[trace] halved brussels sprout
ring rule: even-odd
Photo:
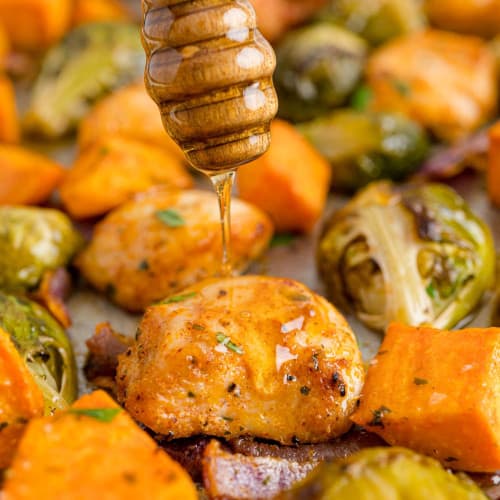
[[[380,44],[394,37],[410,33],[422,29],[426,23],[421,1],[412,0],[328,0],[326,8],[319,14],[319,19],[332,21],[362,36],[374,45]]]
[[[43,61],[41,72],[35,84],[25,124],[30,131],[47,137],[58,137],[72,130],[86,113],[94,101],[116,88],[141,77],[144,70],[145,58],[138,27],[134,24],[122,22],[97,22],[84,24],[70,32],[61,43],[50,50]]]
[[[46,414],[52,414],[56,409],[64,408],[73,402],[77,396],[77,372],[72,347],[64,331],[45,309],[30,300],[0,293],[0,326],[10,334],[12,340],[34,377],[44,396]]]
[[[298,122],[309,120],[326,113],[333,108],[342,105],[354,89],[362,74],[367,51],[367,47],[364,41],[356,35],[339,27],[326,23],[318,23],[289,33],[277,48],[277,66],[274,79],[279,98],[279,115],[287,119]]]
[[[359,318],[371,328],[382,330],[392,321],[399,321],[414,326],[425,324],[444,329],[450,329],[470,314],[494,280],[495,252],[492,236],[488,227],[472,213],[463,199],[449,187],[438,184],[428,184],[397,189],[388,182],[380,182],[370,186],[360,193],[330,219],[320,239],[317,254],[320,273],[334,302],[347,308],[352,307]]]
[[[356,453],[348,458],[330,463],[325,463],[316,468],[302,483],[280,497],[284,500],[384,500],[391,499],[420,500],[424,498],[436,500],[486,500],[486,497],[475,483],[464,474],[454,475],[448,472],[435,460],[418,454],[405,448],[369,448]]]
[[[71,258],[82,244],[82,239],[67,216],[57,210],[31,207],[7,207],[0,207],[0,289],[7,291],[23,292],[33,288],[39,283],[45,271],[66,266]]]
[[[339,190],[354,191],[374,180],[389,179],[396,181],[401,181],[418,168],[427,155],[429,148],[427,137],[423,128],[418,124],[403,116],[389,113],[379,113],[350,110],[337,110],[327,116],[297,126],[300,131],[332,165],[334,187]]]

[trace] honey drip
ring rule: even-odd
[[[230,194],[236,168],[258,157],[268,149],[270,142],[270,122],[277,112],[277,99],[272,80],[276,60],[273,49],[256,28],[255,12],[247,0],[143,0],[144,21],[142,35],[147,58],[145,78],[148,91],[159,107],[166,130],[180,146],[191,164],[211,178],[219,198],[223,238],[223,257],[222,274],[230,275]]]

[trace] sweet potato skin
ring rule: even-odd
[[[8,333],[0,328],[0,378],[1,382],[0,389],[0,469],[7,468],[10,464],[19,441],[23,433],[27,420],[36,417],[43,415],[44,407],[43,395],[27,366],[19,354]]]
[[[6,480],[4,491],[5,500],[70,498],[76,500],[95,498],[106,500],[116,499],[133,500],[140,498],[163,499],[171,500],[178,499],[195,500],[197,496],[195,487],[187,473],[165,453],[157,447],[156,443],[144,432],[140,430],[128,415],[122,410],[110,421],[104,422],[89,416],[78,414],[74,411],[89,409],[120,409],[102,390],[82,397],[69,411],[59,413],[53,416],[33,420],[29,424]]]
[[[0,23],[4,25],[14,47],[24,50],[33,51],[40,51],[59,40],[65,33],[69,27],[73,3],[72,0],[0,0]]]
[[[500,32],[500,0],[426,0],[425,7],[428,16],[432,24],[437,27],[445,30],[454,31],[488,37],[493,36]]]
[[[33,205],[42,203],[48,199],[54,190],[60,183],[65,175],[63,167],[42,155],[14,145],[0,144],[0,204],[25,205]]]
[[[391,324],[379,352],[369,368],[360,406],[351,418],[354,422],[381,436],[392,445],[404,446],[438,459],[446,467],[474,472],[494,472],[500,469],[500,390],[498,383],[500,376],[500,366],[498,362],[500,350],[500,328],[441,331],[426,327],[408,327],[401,324]]]
[[[16,104],[14,89],[12,84],[8,77],[7,77],[0,73],[0,142],[9,143],[17,143],[20,139],[20,128]],[[0,62],[0,67],[3,66],[3,62]],[[0,53],[0,59],[2,56]]]
[[[105,137],[111,135],[117,135],[160,147],[175,155],[178,159],[184,161],[184,155],[181,149],[170,137],[164,129],[158,107],[147,93],[144,83],[137,83],[118,90],[107,97],[98,102],[80,124],[78,136],[78,144],[81,151]]]
[[[163,149],[119,136],[108,136],[82,151],[66,176],[60,190],[61,198],[66,209],[75,218],[80,219],[101,215],[120,205],[137,193],[143,191],[156,184],[163,184],[173,188],[189,188],[192,184],[192,178],[176,156]]]
[[[369,61],[366,69],[368,82],[373,90],[374,96],[372,106],[374,110],[396,111],[407,115],[429,129],[440,139],[451,142],[461,139],[493,116],[496,110],[497,98],[497,70],[494,57],[484,41],[478,38],[435,30],[429,30],[395,39],[374,52]]]
[[[72,23],[75,26],[89,22],[93,22],[115,20],[127,20],[130,18],[130,14],[124,6],[119,0],[76,0],[74,4]]]
[[[487,173],[487,183],[490,200],[498,207],[500,207],[500,120],[490,129],[489,134],[488,164]]]
[[[302,136],[292,125],[282,120],[275,120],[271,126],[272,141],[269,151],[255,161],[241,167],[238,172],[237,180],[240,197],[245,200],[254,204],[269,214],[275,225],[277,231],[287,231],[310,232],[323,212],[330,184],[331,170],[327,162]]]

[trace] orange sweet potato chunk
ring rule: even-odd
[[[488,166],[487,177],[488,192],[491,200],[496,206],[500,207],[500,120],[490,129],[489,136]]]
[[[162,184],[174,188],[187,188],[192,186],[192,179],[176,155],[160,148],[120,136],[108,136],[81,152],[75,163],[66,176],[60,190],[61,198],[68,212],[75,218],[79,219],[102,215],[123,203],[135,194],[145,190],[154,185]]]
[[[0,23],[4,25],[12,44],[17,48],[32,51],[40,51],[59,40],[66,32],[69,26],[73,4],[73,0],[0,0]]]
[[[78,141],[79,148],[82,150],[99,141],[103,137],[111,135],[117,135],[157,146],[165,149],[184,162],[184,155],[181,149],[166,132],[162,124],[161,115],[157,106],[148,94],[143,82],[121,88],[98,102],[91,111],[82,121],[79,128]]]
[[[370,365],[359,408],[351,418],[354,422],[379,435],[392,445],[404,446],[440,460],[446,467],[474,472],[494,472],[500,469],[500,328],[468,329],[456,331],[445,331],[424,327],[410,327],[399,324],[391,324],[378,354]]]
[[[64,169],[59,165],[48,158],[20,147],[12,145],[0,144],[0,204],[9,204],[28,205],[41,203],[47,200],[61,181],[64,175]]]
[[[240,197],[267,212],[273,220],[277,231],[289,231],[310,232],[322,213],[325,205],[330,184],[331,171],[328,163],[300,134],[291,124],[281,120],[275,120],[271,126],[272,141],[269,151],[255,161],[241,167],[238,172],[237,180]]]
[[[44,402],[42,393],[25,363],[19,354],[11,339],[10,335],[0,328],[0,469],[6,468],[10,464],[26,425],[26,421],[34,417],[43,415],[44,409]]]
[[[0,142],[13,143],[19,142],[20,138],[20,128],[13,85],[9,79],[0,73]],[[3,61],[0,64],[3,65]]]
[[[95,498],[101,500],[135,500],[143,498],[155,500],[193,500],[197,498],[196,488],[186,472],[164,452],[157,445],[146,433],[142,431],[122,409],[116,405],[106,393],[98,391],[79,399],[70,410],[48,417],[33,420],[29,423],[7,477],[4,489],[4,500],[43,500],[64,499],[81,500]]]
[[[117,20],[127,20],[130,18],[130,14],[123,4],[118,0],[75,0],[73,15],[73,25],[78,25],[90,22]]]

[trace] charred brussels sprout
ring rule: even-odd
[[[345,30],[327,23],[318,23],[290,33],[277,48],[277,68],[275,74],[275,84],[279,97],[279,115],[295,122],[305,121],[326,113],[333,108],[343,104],[358,82],[362,73],[367,49],[365,42],[356,35]]]
[[[32,132],[48,137],[58,137],[72,130],[88,110],[94,101],[116,88],[142,76],[145,62],[144,52],[141,45],[139,31],[137,25],[121,22],[87,23],[69,33],[63,41],[48,52],[43,62],[41,72],[35,84],[29,109],[26,118],[26,127]]]
[[[22,292],[36,287],[45,271],[65,266],[80,246],[82,241],[80,235],[73,227],[69,219],[62,213],[56,210],[30,207],[0,207],[0,289],[9,291]]]
[[[371,328],[382,330],[392,321],[399,321],[414,326],[425,324],[444,329],[451,328],[470,314],[494,280],[495,252],[491,233],[487,226],[471,212],[464,200],[448,186],[433,184],[395,189],[389,182],[379,182],[368,187],[354,198],[327,223],[318,247],[318,262],[320,273],[334,302],[347,308],[351,306],[358,317]]]
[[[283,500],[381,500],[394,499],[419,500],[426,498],[437,500],[483,500],[487,498],[475,484],[465,475],[453,475],[443,469],[437,461],[403,448],[370,448],[361,451],[345,459],[320,465],[301,483],[291,491],[281,496]]]
[[[45,403],[45,412],[49,414],[60,408],[64,408],[73,402],[77,395],[77,377],[74,357],[71,345],[64,331],[45,309],[37,304],[26,299],[14,297],[0,292],[0,325],[10,336],[34,377],[43,394]]]
[[[299,125],[299,129],[316,148],[331,163],[333,170],[333,180],[336,190],[354,191],[375,180],[386,179],[401,181],[417,169],[428,154],[429,146],[425,131],[416,123],[403,116],[387,113],[376,113],[351,110],[338,110],[324,117]]]
[[[328,0],[326,8],[319,14],[319,19],[333,21],[362,36],[374,45],[380,44],[394,37],[420,30],[425,26],[425,18],[421,3],[414,0]]]

